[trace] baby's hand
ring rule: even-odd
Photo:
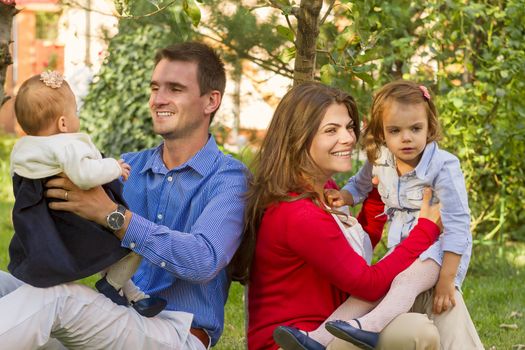
[[[330,207],[340,207],[345,205],[346,204],[343,196],[340,191],[333,189],[326,189],[324,192],[325,199],[327,203]]]
[[[454,279],[439,278],[435,288],[433,307],[433,311],[435,314],[439,314],[450,309],[456,305],[455,298],[455,288]]]
[[[124,181],[128,181],[127,180],[129,177],[131,168],[129,164],[125,163],[126,162],[122,159],[121,158],[118,162],[122,170],[122,175],[121,175]]]

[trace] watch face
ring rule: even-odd
[[[110,229],[115,230],[119,230],[123,225],[125,220],[125,216],[122,213],[118,212],[114,212],[109,215],[107,222]]]

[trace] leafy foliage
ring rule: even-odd
[[[522,24],[525,19],[525,0],[500,1],[482,0],[466,2],[460,0],[416,2],[408,1],[389,2],[377,1],[342,1],[333,11],[334,20],[323,24],[318,41],[318,66],[321,80],[351,92],[358,101],[362,112],[366,115],[373,91],[386,82],[401,78],[417,81],[430,87],[435,92],[445,136],[441,146],[459,156],[466,178],[472,214],[472,227],[477,240],[504,239],[525,239],[525,231],[522,199],[525,194],[524,160],[522,156],[525,146],[525,101],[522,96],[525,82],[525,44],[522,39],[525,29]]]
[[[101,70],[94,80],[87,95],[80,115],[84,131],[91,135],[94,141],[101,150],[108,155],[117,156],[124,152],[129,152],[152,147],[158,144],[161,140],[153,134],[148,107],[149,91],[149,82],[153,68],[153,58],[157,50],[172,43],[189,38],[189,23],[183,12],[174,7],[152,17],[148,17],[138,20],[121,20],[119,27],[119,34],[111,40],[106,60]]]
[[[472,227],[477,240],[525,239],[525,226],[521,203],[525,193],[524,161],[522,156],[525,146],[525,100],[522,96],[525,82],[525,44],[524,40],[525,0],[479,0],[466,2],[459,0],[416,2],[405,0],[391,2],[376,0],[340,0],[328,3],[321,11],[323,19],[317,42],[316,65],[320,80],[348,91],[357,99],[362,115],[366,116],[373,92],[387,82],[401,78],[414,80],[426,85],[434,92],[445,134],[441,146],[459,156],[466,177],[472,213]],[[85,126],[102,149],[111,154],[148,147],[158,142],[152,134],[147,109],[147,82],[151,69],[151,57],[156,48],[175,38],[174,32],[179,34],[176,39],[184,40],[196,33],[188,29],[200,20],[197,34],[217,42],[224,57],[234,68],[234,78],[239,76],[240,60],[247,59],[268,70],[291,77],[293,59],[296,53],[296,24],[290,20],[296,12],[297,1],[270,1],[279,10],[262,21],[254,15],[254,9],[240,3],[201,0],[199,6],[212,10],[204,23],[196,13],[189,17],[189,9],[195,12],[194,2],[188,1],[176,3],[155,16],[121,21],[121,34],[112,40],[108,62],[94,84],[82,115],[86,120]],[[128,1],[130,12],[140,12],[136,6],[144,2]],[[149,1],[153,9],[163,7],[163,2]],[[275,14],[279,12],[283,18],[278,24]],[[152,28],[160,23],[161,28]]]

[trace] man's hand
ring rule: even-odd
[[[121,175],[124,181],[128,181],[127,180],[129,177],[131,169],[130,165],[126,163],[125,162],[123,159],[119,159],[118,162],[120,166],[122,171],[122,175]]]
[[[47,189],[45,193],[46,197],[64,200],[49,203],[49,208],[53,210],[58,210],[71,212],[88,220],[93,221],[105,227],[106,227],[106,216],[115,209],[117,205],[109,198],[101,186],[94,187],[88,190],[82,190],[70,181],[64,174],[60,174],[59,177],[49,180],[46,184]]]
[[[440,277],[436,285],[435,289],[433,305],[433,313],[438,314],[448,310],[456,305],[455,298],[455,289],[454,278],[444,278]]]

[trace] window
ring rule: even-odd
[[[60,17],[60,13],[56,12],[46,12],[40,11],[36,13],[36,39],[45,40],[56,40],[58,36],[58,22]]]

